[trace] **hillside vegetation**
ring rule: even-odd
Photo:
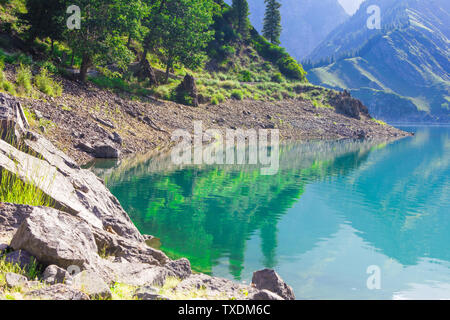
[[[70,3],[62,0],[53,0],[47,4],[34,0],[17,0],[12,1],[0,1],[0,69],[6,64],[16,65],[16,79],[0,78],[0,90],[24,96],[39,97],[42,93],[49,96],[62,95],[62,89],[54,79],[54,75],[70,78],[77,77],[84,81],[90,81],[102,88],[131,94],[137,97],[153,95],[158,98],[188,104],[192,103],[186,95],[180,95],[176,89],[187,73],[196,77],[200,103],[218,104],[228,99],[249,99],[263,101],[272,101],[298,97],[296,86],[307,83],[306,74],[301,65],[282,48],[270,43],[250,26],[244,33],[237,28],[235,9],[220,0],[172,1],[133,1],[133,7],[125,1],[84,1],[83,5],[90,4],[88,15],[82,8],[81,30],[69,30],[64,26],[69,15],[64,12]],[[109,14],[99,18],[91,15],[108,10]],[[179,23],[172,23],[173,18],[181,13]],[[89,27],[96,28],[95,34],[86,32]]]

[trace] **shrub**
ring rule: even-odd
[[[15,85],[10,82],[6,80],[4,80],[1,84],[1,88],[2,90],[7,92],[13,95],[17,94],[16,93],[16,91],[14,86]]]
[[[252,72],[251,72],[247,70],[242,70],[244,71],[240,71],[239,76],[239,81],[244,82],[252,82],[253,80],[253,76]]]
[[[241,90],[237,89],[234,89],[231,94],[231,97],[237,100],[242,100],[244,96],[244,94]]]
[[[41,68],[40,72],[35,78],[35,84],[38,89],[45,94],[53,97],[62,95],[62,85],[51,78],[51,77],[48,71],[44,66],[43,68]]]
[[[271,79],[272,81],[277,83],[281,83],[283,82],[283,78],[281,73],[275,73],[272,77]]]
[[[211,103],[214,105],[216,105],[223,102],[224,100],[225,102],[225,97],[220,93],[216,93],[218,94],[213,95],[211,99]]]
[[[32,74],[30,68],[25,66],[21,64],[17,72],[16,80],[19,91],[24,94],[29,95],[32,93]]]

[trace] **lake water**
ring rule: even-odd
[[[298,299],[369,299],[450,298],[450,127],[405,127],[404,129],[416,132],[416,136],[389,143],[352,141],[302,143],[285,146],[280,149],[280,171],[275,176],[261,176],[258,166],[195,166],[181,167],[173,165],[169,156],[159,156],[144,160],[135,159],[110,168],[107,163],[100,164],[92,170],[107,178],[109,188],[121,203],[141,232],[161,238],[161,249],[172,258],[188,257],[194,270],[247,283],[251,281],[253,271],[266,267],[275,269],[294,290]],[[373,285],[379,279],[379,289],[366,286],[369,276]],[[375,273],[366,273],[371,265]]]

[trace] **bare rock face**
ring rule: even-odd
[[[286,284],[282,279],[274,270],[270,269],[265,269],[254,272],[252,280],[252,284],[259,290],[268,290],[278,295],[286,300],[295,300],[295,296],[293,291],[291,287]]]
[[[60,211],[49,208],[40,208],[40,210],[35,210],[21,225],[14,236],[11,242],[11,246],[16,250],[22,249],[27,251],[37,258],[39,262],[45,265],[50,265],[55,264],[66,269],[70,266],[77,266],[82,269],[93,268],[96,266],[98,261],[97,248],[94,237],[88,224],[82,220]]]
[[[0,138],[9,141],[18,141],[29,127],[28,123],[20,103],[7,94],[0,93]]]
[[[185,258],[181,258],[181,259],[173,261],[171,261],[164,266],[171,271],[176,278],[183,280],[187,278],[192,274],[190,262]]]
[[[32,291],[26,294],[25,297],[29,299],[52,300],[89,300],[89,296],[86,294],[69,286],[62,284],[56,284],[45,288]]]

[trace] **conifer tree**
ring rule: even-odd
[[[281,4],[276,0],[265,0],[266,6],[266,10],[264,20],[263,33],[264,37],[268,40],[273,44],[280,45],[280,37],[282,29],[281,24],[281,17],[280,10]]]
[[[232,3],[232,8],[235,21],[236,29],[239,35],[245,40],[248,36],[250,23],[248,18],[249,14],[249,8],[247,0],[233,0]]]

